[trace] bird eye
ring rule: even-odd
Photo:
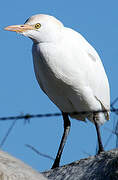
[[[35,26],[36,29],[39,29],[41,26],[40,22],[39,24],[38,22]]]

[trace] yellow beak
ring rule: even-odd
[[[24,32],[28,30],[34,30],[35,28],[33,26],[26,24],[22,25],[14,25],[3,28],[8,31],[14,31],[20,33]]]

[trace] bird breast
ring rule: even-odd
[[[84,51],[80,48],[76,46],[71,50],[72,46],[71,47],[67,45],[68,47],[53,43],[43,43],[39,44],[33,44],[33,51],[34,68],[36,77],[39,84],[41,88],[47,95],[58,107],[61,111],[68,112],[82,111],[101,110],[102,108],[100,102],[105,99],[101,95],[99,91],[101,87],[99,81],[100,78],[105,80],[105,85],[102,90],[104,91],[108,89],[106,75],[102,66],[101,61],[95,61],[91,60],[91,56]],[[80,120],[85,118],[78,116],[80,117],[75,117]],[[103,104],[107,102],[104,101]]]

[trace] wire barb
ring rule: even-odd
[[[34,118],[42,118],[47,117],[45,118],[52,117],[60,116],[63,114],[61,113],[48,113],[44,114],[28,114],[15,116],[1,117],[0,116],[0,121],[14,120],[18,120],[23,119],[28,120]],[[92,111],[88,111],[74,112],[71,113],[65,112],[69,115],[78,115],[83,114],[96,113],[103,112],[104,113],[109,111],[113,112],[117,114],[118,112],[118,108],[112,108],[109,110],[104,110]]]

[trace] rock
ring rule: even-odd
[[[43,174],[51,180],[118,180],[118,149],[115,149],[107,152],[103,152],[99,155],[89,157],[85,159],[82,159],[78,161],[63,166],[58,168],[52,169],[46,172],[43,172]]]
[[[41,174],[37,172],[30,167],[19,160],[13,157],[2,151],[0,151],[0,180],[47,180],[47,178],[43,178],[45,177]]]

